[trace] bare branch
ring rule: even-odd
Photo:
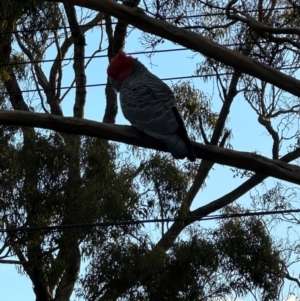
[[[300,288],[300,280],[297,278],[291,276],[287,273],[284,274],[286,275],[284,275],[286,279],[291,280],[289,281],[294,281]]]
[[[231,19],[238,20],[247,24],[252,28],[262,30],[262,31],[277,34],[292,34],[299,35],[300,37],[300,29],[294,28],[295,27],[281,28],[277,28],[270,26],[267,25],[254,19],[254,18],[248,15],[246,16],[248,17],[242,17],[236,14],[232,15],[233,14],[226,15]]]
[[[292,34],[300,36],[300,29],[294,28],[295,27],[281,28],[277,28],[270,26],[267,25],[261,22],[256,20],[252,17],[249,15],[244,14],[245,16],[244,18],[236,13],[232,14],[231,15],[230,10],[232,5],[238,1],[234,0],[230,1],[226,9],[226,14],[229,19],[237,21],[240,21],[246,24],[251,28],[252,28],[257,31],[265,37],[270,39],[270,41],[283,43],[285,42],[289,43],[299,49],[300,49],[300,43],[296,42],[293,40],[289,38],[285,37],[276,37],[272,34],[281,34],[279,35],[285,34],[290,35]],[[268,35],[264,34],[262,33],[268,33]],[[238,13],[242,14],[241,12]]]
[[[199,119],[199,126],[202,137],[205,144],[208,145],[209,143],[209,141],[206,134],[204,130],[202,118],[201,114],[200,112]]]
[[[32,54],[26,47],[22,42],[20,36],[17,34],[15,34],[17,41],[19,46],[22,50],[25,53],[32,63],[33,66],[38,80],[38,82],[43,89],[47,97],[47,102],[50,106],[51,110],[51,113],[58,115],[63,115],[62,111],[55,96],[55,92],[54,87],[52,90],[50,84],[47,79],[41,67],[35,62],[34,63],[35,58],[32,55]]]
[[[57,55],[58,55],[60,59],[58,60],[59,64],[59,68],[57,70],[58,76],[57,80],[57,84],[56,86],[55,77],[51,77],[50,75],[50,79],[51,85],[52,87],[56,87],[56,98],[59,99],[60,99],[61,88],[62,74],[62,68],[61,64],[63,56],[62,55],[61,48],[60,48],[58,36],[56,31],[54,31],[54,38],[57,51]]]
[[[282,114],[293,113],[299,113],[300,109],[300,105],[298,104],[293,106],[289,109],[285,110],[279,110],[274,113],[270,115],[267,115],[271,118],[273,118],[277,117]]]
[[[61,68],[61,63],[67,52],[72,45],[73,43],[73,37],[67,37],[67,32],[65,32],[67,38],[66,38],[60,47],[60,49],[58,52],[50,71],[49,80],[52,88],[56,88],[56,79],[58,73],[59,75]],[[99,12],[91,21],[85,24],[85,26],[81,27],[80,30],[83,35],[86,32],[91,29],[103,19],[103,14]],[[59,103],[61,102],[66,94],[66,92],[63,97],[60,99],[58,99]]]
[[[221,140],[219,145],[220,147],[224,147],[225,144],[227,140],[231,133],[231,131],[227,130],[224,134]]]
[[[226,120],[230,111],[230,107],[237,93],[237,85],[241,75],[240,71],[235,71],[231,79],[231,82],[227,93],[224,95],[225,99],[222,106],[221,111],[212,135],[211,141],[207,141],[205,134],[203,138],[206,144],[211,145],[217,145],[218,142],[223,132]],[[203,185],[210,171],[214,164],[214,161],[208,161],[202,160],[198,169],[196,177],[187,194],[185,199],[182,203],[180,210],[180,215],[185,216],[198,192]],[[230,133],[231,132],[227,132],[224,136],[222,140],[221,145],[223,147]],[[200,124],[200,130],[203,131],[201,117],[199,118]]]
[[[232,76],[231,82],[222,107],[219,116],[217,123],[212,136],[211,142],[212,146],[217,144],[220,137],[224,128],[225,123],[227,118],[230,111],[230,107],[232,103],[234,98],[237,94],[237,85],[239,80],[241,76],[241,74],[239,71],[235,70],[233,75]]]
[[[19,264],[21,265],[28,264],[28,261],[24,261],[12,260],[0,260],[0,264]]]
[[[181,27],[188,30],[189,29],[204,29],[209,31],[215,29],[223,28],[227,28],[236,23],[238,22],[235,20],[233,20],[227,23],[222,25],[207,26],[201,25],[187,26]]]
[[[259,123],[263,125],[267,130],[272,137],[273,139],[273,146],[272,151],[273,159],[278,159],[279,155],[279,147],[280,141],[278,133],[272,127],[270,119],[263,116],[259,116],[258,119]]]
[[[33,70],[33,68],[31,68],[32,74],[35,84],[37,91],[39,95],[41,101],[41,105],[45,113],[49,114],[49,113],[45,106],[43,96],[40,90],[35,74]]]

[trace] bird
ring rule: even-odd
[[[110,62],[107,69],[108,78],[113,87],[120,95],[120,102],[122,111],[125,118],[140,131],[162,142],[168,149],[175,159],[183,159],[187,157],[192,163],[197,159],[190,139],[189,138],[184,122],[176,106],[174,95],[170,87],[159,78],[148,70],[144,65],[135,58],[126,54],[122,48],[118,53]]]

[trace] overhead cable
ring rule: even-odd
[[[136,220],[114,221],[110,221],[94,223],[86,223],[70,224],[47,226],[19,227],[13,228],[0,228],[0,233],[11,233],[22,232],[39,231],[44,232],[61,231],[67,229],[90,228],[105,227],[118,226],[133,225],[155,223],[181,222],[207,221],[213,220],[217,220],[235,218],[255,216],[261,216],[281,214],[300,213],[300,209],[289,209],[287,210],[258,211],[253,212],[249,212],[229,214],[215,215],[211,215],[204,217],[198,216],[167,218],[156,219]]]
[[[218,73],[206,75],[193,75],[181,76],[175,77],[163,78],[160,80],[167,81],[177,80],[190,79],[198,78],[211,77],[220,76],[231,75],[234,73],[232,72],[225,72],[223,73]],[[68,86],[60,87],[60,89],[64,90],[71,89],[80,88],[84,87],[89,88],[105,86],[108,84],[106,83],[101,83],[97,84],[89,84],[82,86]],[[41,91],[47,91],[56,90],[56,88],[44,88],[44,89],[37,90],[39,89],[33,89],[23,90],[20,92],[25,93],[29,93]],[[288,67],[283,67],[279,69],[281,70],[288,70],[299,69],[299,66],[290,66]],[[2,92],[2,96],[3,95],[7,94],[7,92]]]

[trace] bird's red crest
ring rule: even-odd
[[[118,81],[121,81],[133,72],[133,59],[131,56],[127,56],[125,52],[121,49],[120,49],[119,53],[112,59],[107,69],[107,72],[108,76]]]

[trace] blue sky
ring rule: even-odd
[[[231,110],[230,118],[227,126],[233,130],[233,137],[230,142],[235,150],[244,151],[257,151],[264,156],[271,157],[271,151],[272,139],[266,133],[264,129],[257,121],[257,116],[250,108],[241,95],[238,95],[234,101]],[[193,75],[195,70],[195,65],[202,60],[202,57],[190,51],[176,51],[178,52],[160,53],[155,54],[151,59],[152,66],[148,57],[144,55],[138,55],[139,60],[147,66],[149,70],[161,78],[175,77]],[[1,300],[18,301],[16,300],[29,301],[35,300],[31,283],[27,276],[23,276],[19,274],[14,266],[0,264],[0,282]],[[193,205],[193,208],[203,205],[229,192],[244,181],[240,179],[233,179],[233,175],[229,168],[224,166],[216,165],[210,174],[206,184],[206,188],[199,193]],[[105,105],[105,100],[104,87],[88,88],[87,100],[85,111],[85,118],[101,121],[104,113]],[[87,76],[88,84],[97,84],[106,82],[106,70],[108,62],[107,58],[97,58],[92,61],[87,69]],[[214,92],[213,103],[213,110],[218,111],[221,105],[217,89],[209,82],[205,84],[201,78],[191,80],[195,87],[210,95]],[[141,51],[144,49],[139,40],[141,33],[139,30],[134,30],[130,35],[126,43],[125,49],[127,53]],[[99,30],[95,30],[86,34],[87,50],[85,55],[90,56],[98,47],[100,36]],[[62,106],[65,116],[72,116],[72,110],[74,99],[74,88],[69,94],[67,98],[63,101]],[[64,78],[62,86],[69,86],[73,79],[73,74],[72,63],[70,63],[64,72]],[[181,48],[181,47],[170,42],[166,42],[157,49]],[[119,109],[116,124],[128,124]],[[250,204],[250,198],[246,195],[238,201],[241,204]],[[47,54],[46,59],[54,59],[54,53],[51,49]],[[50,64],[46,62],[43,66],[44,70],[49,70]],[[265,181],[271,186],[274,180]],[[67,56],[71,56],[72,52],[71,50]],[[285,235],[284,228],[281,235]],[[107,52],[103,52],[99,54],[104,54]]]

